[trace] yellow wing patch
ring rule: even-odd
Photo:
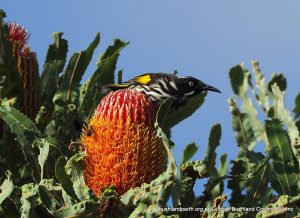
[[[145,85],[149,82],[151,81],[151,76],[148,74],[144,75],[142,75],[134,78],[134,81],[141,84]]]

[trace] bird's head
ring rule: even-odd
[[[221,93],[221,91],[214,87],[206,84],[199,80],[195,78],[191,77],[180,77],[176,79],[175,78],[175,83],[180,90],[182,92],[186,95],[190,96],[194,96],[203,92],[207,91],[211,91]]]

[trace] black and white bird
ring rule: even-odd
[[[190,98],[199,94],[207,91],[211,91],[221,93],[218,89],[212,86],[206,84],[200,80],[193,77],[188,76],[184,77],[178,77],[174,74],[158,73],[148,73],[136,77],[125,82],[121,84],[111,84],[102,86],[102,93],[107,94],[108,92],[126,88],[140,92],[142,92],[148,96],[153,102],[160,103],[169,98],[173,101],[172,107],[177,108],[185,104]]]

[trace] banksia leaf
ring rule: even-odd
[[[50,148],[50,144],[44,139],[42,139],[39,144],[38,142],[38,144],[40,153],[39,152],[38,158],[38,162],[40,166],[41,170],[41,181],[44,177],[44,165],[48,157]]]
[[[65,65],[68,48],[68,41],[62,38],[63,33],[59,32],[56,32],[52,34],[53,40],[54,38],[54,43],[50,45],[47,53],[46,60],[43,67],[43,71],[41,77],[41,84],[42,100],[43,104],[47,104],[46,103],[50,104],[55,93],[57,89],[59,77],[59,73],[61,73]]]
[[[239,158],[243,159],[247,158],[247,164],[251,167],[249,172],[249,168],[245,174],[241,177],[247,177],[249,178],[246,185],[246,191],[245,198],[242,205],[249,207],[258,206],[263,206],[265,202],[262,202],[263,198],[269,199],[269,194],[270,190],[268,187],[269,183],[269,179],[271,172],[271,168],[268,162],[276,150],[274,147],[265,158],[261,153],[259,153],[252,151],[244,150],[240,151]]]
[[[40,181],[40,172],[41,172],[37,162],[37,159],[34,153],[32,146],[37,138],[40,137],[40,133],[37,128],[36,126],[31,120],[15,109],[11,107],[5,106],[0,106],[0,115],[3,120],[10,126],[12,132],[16,134],[17,136],[17,140],[20,144],[26,160],[29,164],[29,166],[32,170],[33,176],[36,181]]]
[[[38,191],[40,198],[41,201],[46,209],[50,212],[48,213],[52,213],[60,206],[59,204],[55,198],[52,194],[45,186],[41,185],[38,186]]]
[[[277,112],[275,113],[276,115],[279,119],[280,120],[287,125],[288,130],[288,134],[290,141],[290,145],[294,155],[296,158],[298,162],[298,163],[300,167],[300,149],[299,145],[300,139],[299,131],[294,120],[293,119],[289,111],[285,108],[284,103],[284,92],[281,91],[279,85],[278,87],[275,83],[272,87],[272,91],[274,95],[275,99],[275,107]]]
[[[232,128],[233,128],[238,146],[249,147],[247,146],[253,147],[256,143],[256,138],[255,138],[251,123],[251,120],[248,114],[244,113],[241,112],[237,106],[235,100],[231,97],[228,102],[229,102],[229,107],[232,117]]]
[[[72,93],[74,90],[79,84],[86,69],[92,58],[94,51],[98,45],[100,41],[100,34],[98,33],[93,41],[85,51],[81,51],[80,53],[74,53],[70,60],[68,65],[62,78],[62,79],[59,90],[67,93],[66,98],[63,102],[70,103],[72,95]]]
[[[84,177],[83,172],[82,163],[81,163],[84,157],[82,153],[78,153],[69,160],[68,161],[65,167],[66,167],[66,171],[71,177],[73,184],[74,191],[78,199],[81,200],[81,201],[90,199],[90,190],[86,185],[84,181]]]
[[[258,121],[257,117],[258,113],[252,102],[251,98],[248,97],[248,92],[249,86],[253,91],[253,87],[251,81],[251,76],[249,72],[241,66],[238,65],[230,70],[230,72],[229,72],[233,89],[233,90],[239,90],[237,94],[236,91],[235,92],[235,93],[242,101],[242,113],[245,114],[246,119],[251,127],[254,136],[250,142],[248,139],[247,145],[250,150],[254,148],[255,146],[257,141],[262,140],[266,145],[268,148],[268,143],[263,123],[259,121]],[[231,107],[232,106],[234,106],[233,101],[229,99],[230,108],[231,112],[233,112]],[[243,78],[243,82],[241,82],[242,77]],[[241,126],[242,128],[242,125],[238,125]],[[241,120],[240,123],[242,123]],[[234,122],[233,125],[234,127]]]
[[[81,138],[81,143],[85,146],[86,152],[84,172],[85,180],[88,186],[97,194],[101,194],[101,189],[109,186],[114,185],[118,194],[122,194],[131,188],[139,186],[143,183],[149,182],[157,177],[166,170],[166,155],[165,148],[161,140],[156,135],[156,130],[154,127],[156,107],[147,96],[141,93],[129,90],[119,90],[121,91],[112,92],[103,98],[96,110],[95,114],[84,131]]]
[[[186,163],[189,159],[191,159],[198,150],[198,148],[195,143],[190,143],[192,144],[188,144],[184,150],[184,151],[181,163],[182,164]]]
[[[80,106],[80,110],[85,116],[90,118],[94,114],[92,114],[96,108],[103,96],[104,95],[98,94],[101,87],[101,85],[112,83],[114,83],[114,74],[117,62],[121,51],[125,46],[130,43],[116,39],[113,45],[109,46],[107,50],[98,58],[97,64],[97,68],[91,77],[84,85],[86,87],[86,91],[82,95],[82,100]]]
[[[6,178],[0,187],[0,205],[2,204],[4,200],[10,196],[13,191],[14,187],[13,183],[11,178],[12,174],[11,172],[7,171],[7,180]]]
[[[213,175],[211,175],[212,178],[213,176],[213,180],[215,179],[219,180],[218,184],[213,188],[211,192],[213,197],[217,197],[223,193],[224,189],[224,183],[223,179],[217,179],[220,178],[225,178],[226,175],[229,167],[229,164],[226,162],[227,154],[223,154],[220,158],[220,165],[217,171],[218,172],[215,172],[213,171]],[[214,175],[216,173],[218,174],[216,175]]]
[[[245,78],[244,71],[241,65],[234,66],[236,67],[231,68],[229,73],[231,84],[233,91],[236,95],[239,95],[241,91],[244,81],[244,76]]]
[[[77,200],[79,200],[74,191],[73,187],[73,183],[69,174],[67,174],[65,167],[67,163],[67,161],[65,157],[61,156],[57,161],[55,167],[55,173],[56,177],[60,183],[65,192],[71,197]]]
[[[254,72],[256,82],[256,86],[259,92],[257,96],[258,104],[263,108],[264,112],[268,112],[270,108],[268,95],[268,91],[265,79],[265,77],[261,71],[260,70],[258,61],[252,61],[253,72]]]
[[[73,205],[74,206],[63,208],[54,212],[53,215],[53,216],[57,218],[74,217],[78,217],[93,218],[97,217],[99,203],[92,200],[85,200]]]
[[[271,94],[272,92],[272,86],[276,83],[278,86],[280,90],[281,91],[285,91],[287,87],[287,81],[285,77],[284,78],[283,74],[273,74],[271,79],[268,84],[268,89]]]
[[[207,165],[208,169],[208,171],[211,171],[212,168],[215,167],[216,151],[217,146],[220,144],[221,134],[221,126],[220,124],[217,124],[213,125],[210,131],[209,140],[208,145],[206,150],[205,155],[203,162]]]
[[[266,130],[269,142],[270,142],[270,146],[275,147],[279,147],[276,153],[272,159],[273,170],[274,170],[280,185],[280,187],[273,187],[278,193],[283,194],[287,194],[291,196],[297,195],[298,177],[296,173],[296,169],[297,167],[294,162],[292,152],[289,141],[280,121],[275,119],[276,120],[266,120]]]
[[[32,183],[28,183],[24,185],[23,185],[21,189],[22,191],[22,196],[20,200],[22,205],[21,206],[20,210],[21,212],[21,217],[28,218],[32,217],[33,208],[37,206],[40,203],[39,200],[38,185]]]

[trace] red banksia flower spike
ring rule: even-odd
[[[101,189],[109,186],[114,185],[118,194],[122,194],[131,188],[137,187],[146,182],[149,182],[157,177],[166,170],[167,162],[167,157],[165,148],[160,138],[156,137],[156,130],[154,126],[157,107],[146,95],[135,91],[125,89],[110,93],[103,98],[96,110],[94,117],[90,120],[88,125],[83,132],[81,137],[81,141],[85,148],[86,154],[84,172],[85,180],[87,184],[97,195],[101,194]]]
[[[13,44],[14,55],[16,56],[18,53],[22,52],[29,39],[29,35],[26,29],[22,26],[16,23],[9,23],[8,26],[8,40],[12,42]]]

